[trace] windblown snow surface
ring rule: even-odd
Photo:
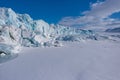
[[[120,43],[115,42],[111,41],[88,41],[86,42],[65,42],[64,46],[55,48],[56,47],[44,48],[28,48],[24,47],[20,55],[16,58],[7,62],[0,64],[0,80],[120,80]]]

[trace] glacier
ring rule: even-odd
[[[85,30],[77,28],[69,27],[56,24],[49,24],[43,20],[34,20],[27,14],[22,14],[16,13],[10,8],[0,8],[0,48],[1,46],[0,50],[2,50],[6,53],[16,53],[20,51],[22,46],[27,47],[48,47],[53,46],[55,47],[62,46],[61,41],[77,41],[90,40],[88,39],[92,40],[105,39],[102,37],[98,37],[98,34],[91,30]],[[8,51],[7,49],[8,46]]]

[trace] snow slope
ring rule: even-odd
[[[65,45],[66,46],[55,48],[56,47],[46,48],[28,48],[24,47],[24,48],[19,56],[19,57],[16,58],[7,62],[0,64],[0,80],[119,80],[120,78],[120,54],[120,43],[118,43],[111,41],[112,42],[104,41],[89,41],[85,42],[79,42],[81,43],[75,42],[68,42],[64,43]]]

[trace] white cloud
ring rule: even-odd
[[[120,0],[107,0],[104,2],[98,2],[91,5],[91,10],[86,12],[85,15],[92,16],[100,17],[101,18],[105,18],[111,15],[116,12],[119,12],[120,10]]]
[[[120,24],[120,21],[113,19],[112,19],[108,17],[114,13],[119,12],[120,12],[120,0],[107,0],[103,2],[98,1],[95,3],[90,5],[90,8],[92,8],[88,11],[83,12],[84,16],[70,17],[66,17],[62,19],[59,23],[60,24],[68,26],[83,26],[83,25],[88,28],[95,27],[93,28],[99,27],[104,28],[104,27],[109,25],[110,27],[110,23],[113,27],[114,25],[112,24],[115,24],[116,27],[116,22],[114,21],[117,21],[117,24]]]

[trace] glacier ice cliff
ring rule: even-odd
[[[42,20],[34,20],[27,14],[20,14],[16,13],[10,8],[0,8],[0,48],[1,46],[0,51],[3,50],[4,50],[5,53],[15,53],[19,51],[20,50],[15,47],[20,48],[20,46],[31,47],[36,47],[43,46],[41,47],[52,46],[61,46],[61,43],[58,41],[78,41],[90,39],[95,40],[97,40],[96,33],[91,30],[84,30],[76,28],[64,26],[59,25],[49,24],[46,22]],[[5,50],[5,45],[6,47],[10,48],[7,50],[7,48]],[[3,47],[4,49],[2,49]],[[5,52],[6,51],[8,52]],[[11,52],[12,51],[14,52]]]

